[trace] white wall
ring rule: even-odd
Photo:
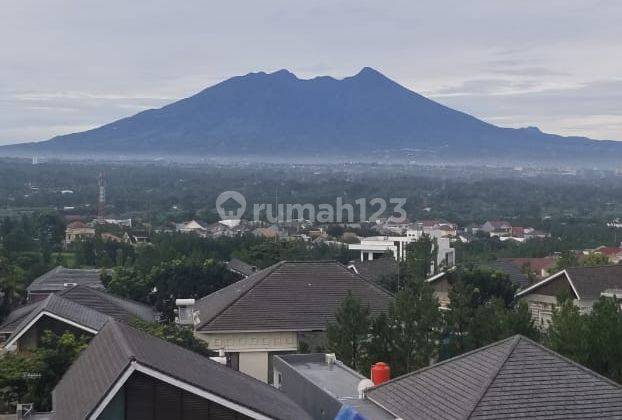
[[[264,382],[268,382],[268,352],[241,352],[239,355],[239,371]]]

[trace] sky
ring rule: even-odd
[[[266,0],[209,2],[202,0],[110,0],[93,2],[53,0],[2,0],[0,7],[0,144],[42,140],[58,135],[89,129],[190,95],[230,77],[256,71],[274,71],[285,68],[306,79],[325,74],[339,78],[355,74],[363,67],[371,66],[406,87],[439,102],[500,126],[515,127],[537,126],[544,131],[564,135],[579,135],[599,139],[622,140],[622,0],[524,0],[414,1]]]

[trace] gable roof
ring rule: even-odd
[[[44,300],[23,306],[11,312],[0,328],[0,332],[11,333],[7,341],[7,345],[11,344],[16,338],[21,335],[23,330],[28,329],[34,321],[44,314],[72,322],[90,330],[98,331],[108,319],[108,317],[128,321],[137,318],[147,321],[155,321],[156,313],[151,307],[140,303],[118,297],[102,291],[85,286],[76,286],[48,296]]]
[[[197,301],[195,308],[199,310],[200,325],[197,330],[203,332],[246,331],[295,331],[324,330],[328,321],[334,320],[334,313],[349,291],[362,300],[363,304],[369,305],[371,313],[378,313],[386,310],[392,297],[390,293],[362,277],[350,271],[342,264],[332,261],[311,261],[305,262],[283,261],[224,288]]]
[[[578,299],[598,299],[604,290],[615,289],[622,289],[622,265],[611,265],[609,266],[577,267],[572,267],[556,273],[541,281],[522,291],[516,294],[519,297],[534,292],[539,288],[549,283],[560,276],[565,274]]]
[[[52,393],[54,414],[54,419],[81,419],[90,418],[109,394],[115,391],[115,385],[121,385],[135,369],[145,373],[155,372],[176,382],[207,393],[259,414],[276,419],[310,419],[305,412],[282,393],[268,385],[183,348],[142,332],[121,322],[110,320],[65,374]]]
[[[74,284],[103,289],[104,287],[100,279],[102,271],[101,269],[70,269],[59,266],[36,278],[27,288],[28,293],[39,292],[59,291],[67,288],[66,284]]]
[[[5,347],[11,346],[33,325],[43,316],[47,316],[55,318],[85,330],[91,333],[95,333],[100,330],[109,318],[109,316],[60,296],[56,294],[51,294],[44,299],[33,306],[32,310],[20,320],[5,343]]]
[[[479,419],[520,418],[524,419],[619,418],[622,407],[622,386],[524,337],[518,335],[392,380],[366,391],[367,398],[405,420],[414,419]]]

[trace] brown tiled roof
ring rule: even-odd
[[[73,420],[89,418],[98,405],[132,363],[152,369],[164,375],[225,399],[271,418],[284,420],[295,419],[308,420],[309,416],[297,405],[279,391],[268,385],[183,348],[142,332],[121,322],[110,320],[65,374],[53,391],[54,420]]]
[[[392,380],[367,391],[367,397],[395,415],[407,420],[434,419],[606,419],[620,418],[622,411],[622,387],[590,370],[522,336],[515,336],[496,343]]]
[[[350,291],[369,307],[372,313],[378,313],[386,310],[391,299],[391,294],[368,280],[352,272],[340,263],[331,261],[313,262],[290,262],[284,261],[256,273],[198,301],[196,307],[200,313],[200,323],[198,330],[203,332],[232,331],[287,331],[324,330],[328,321],[334,320],[334,313],[348,293]]]

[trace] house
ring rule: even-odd
[[[123,243],[124,242],[124,238],[109,232],[104,232],[100,235],[102,240],[107,241],[119,243]]]
[[[610,266],[588,267],[578,267],[568,268],[552,275],[517,293],[517,297],[526,301],[535,321],[546,328],[551,319],[553,309],[557,302],[557,297],[561,294],[568,294],[582,312],[589,312],[595,302],[603,295],[614,295],[622,297],[622,266],[618,265]]]
[[[50,330],[58,334],[68,331],[78,334],[95,335],[110,318],[126,321],[137,319],[153,322],[157,319],[155,311],[149,306],[112,295],[103,291],[84,286],[75,286],[53,294],[48,295],[44,300],[35,302],[16,309],[9,314],[0,327],[0,332],[6,339],[3,347],[10,351],[20,351],[37,347],[43,331]]]
[[[489,262],[483,265],[483,267],[506,274],[511,282],[516,285],[518,289],[523,289],[529,286],[530,284],[529,276],[523,271],[522,267],[516,264],[512,261],[508,259],[501,258],[494,261]]]
[[[394,417],[405,420],[438,419],[520,419],[619,418],[622,405],[622,386],[568,359],[527,338],[517,335],[383,383],[364,392],[366,399],[391,413]]]
[[[445,236],[457,236],[458,225],[454,223],[441,220],[432,219],[434,220],[424,220],[418,221],[414,224],[414,228],[421,231],[426,234],[432,235],[436,232],[440,231]]]
[[[91,238],[94,238],[96,233],[94,228],[87,225],[81,221],[75,221],[67,225],[65,233],[65,245],[68,245],[75,241],[80,240]]]
[[[195,220],[192,220],[184,223],[175,224],[175,231],[182,233],[188,233],[195,234],[201,236],[206,236],[206,228],[200,223]]]
[[[60,266],[58,266],[37,278],[27,287],[27,301],[32,302],[44,299],[50,294],[78,285],[86,286],[98,289],[104,289],[101,279],[102,269],[70,269]]]
[[[360,251],[360,261],[372,260],[381,257],[390,252],[396,259],[403,260],[406,258],[406,250],[409,244],[421,238],[423,234],[423,231],[413,230],[408,230],[405,236],[378,236],[361,238],[360,244],[348,244],[350,250]],[[450,239],[439,235],[433,236],[438,245],[437,266],[454,267],[455,261],[455,249],[450,246]]]
[[[228,270],[245,278],[251,275],[257,271],[257,267],[253,265],[248,264],[236,258],[232,258],[228,263],[227,261],[226,266]]]
[[[604,255],[608,258],[610,263],[615,264],[619,264],[622,259],[622,248],[618,247],[610,247],[602,246],[597,248],[592,252],[597,253]]]
[[[360,299],[364,305],[368,305],[372,314],[377,314],[386,310],[392,297],[388,292],[366,279],[352,272],[340,263],[331,261],[315,261],[303,262],[283,261],[198,300],[194,306],[198,314],[199,322],[195,329],[195,336],[207,342],[212,350],[224,350],[232,367],[265,382],[272,383],[272,355],[295,352],[300,348],[322,348],[325,344],[325,332],[327,323],[334,320],[334,314],[349,292]]]
[[[113,419],[117,420],[152,419],[174,420],[179,419],[269,419],[288,420],[293,419],[308,420],[310,416],[284,394],[266,384],[232,370],[210,359],[116,321],[110,319],[65,374],[52,392],[52,420]]]
[[[437,299],[439,303],[439,308],[444,310],[449,308],[450,301],[449,294],[452,286],[450,276],[450,271],[445,271],[437,274],[425,280],[430,284],[434,291],[434,295]]]
[[[333,419],[335,412],[348,413],[342,418],[394,419],[413,420],[524,419],[619,419],[622,405],[622,386],[586,368],[523,336],[517,335],[387,381],[374,382],[350,370],[334,359],[334,355],[288,355],[275,358],[274,373],[279,389],[304,408],[316,420]]]
[[[557,260],[557,256],[547,256],[549,257],[535,258],[501,258],[496,261],[512,264],[518,268],[524,273],[532,273],[536,278],[540,279],[547,278],[555,265]]]
[[[512,226],[509,222],[498,220],[491,221],[486,221],[480,228],[480,230],[488,233],[495,236],[506,235],[511,235],[512,231]]]

